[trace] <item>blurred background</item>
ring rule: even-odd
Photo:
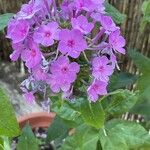
[[[13,105],[15,109],[17,116],[23,115],[23,114],[31,112],[38,111],[41,109],[36,103],[34,107],[27,104],[25,102],[23,99],[21,92],[19,88],[19,85],[26,75],[25,72],[25,68],[23,62],[11,62],[9,56],[11,54],[12,50],[10,43],[5,37],[6,31],[2,31],[4,32],[0,32],[0,86],[2,86],[7,89]],[[145,0],[109,0],[109,3],[113,5],[116,8],[123,14],[125,14],[125,18],[127,18],[120,24],[123,36],[126,38],[127,44],[126,44],[128,49],[129,48],[135,49],[139,51],[143,54],[148,57],[150,57],[150,27],[148,24],[144,27],[142,31],[141,27],[141,23],[143,19],[144,15],[142,9],[142,5],[144,1]],[[0,14],[9,13],[16,13],[20,8],[22,4],[27,2],[27,0],[0,0]],[[124,72],[129,72],[134,74],[138,74],[138,71],[129,57],[127,55],[125,56],[121,56],[119,57],[120,67]]]

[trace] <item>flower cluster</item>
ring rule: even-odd
[[[91,76],[87,74],[92,82],[93,83],[88,83],[87,92],[89,100],[94,102],[98,100],[99,96],[106,95],[107,93],[107,86],[111,75],[113,74],[114,70],[117,66],[116,53],[120,53],[125,54],[125,39],[120,34],[120,28],[116,25],[112,19],[105,11],[105,0],[64,0],[60,6],[57,5],[55,0],[30,0],[28,4],[24,4],[19,12],[11,20],[8,25],[7,38],[11,39],[12,42],[13,52],[10,57],[12,61],[17,61],[19,57],[24,61],[30,75],[21,85],[23,91],[26,98],[31,102],[35,100],[34,94],[39,91],[43,93],[45,99],[46,92],[49,90],[53,93],[63,92],[66,98],[71,95],[73,90],[73,84],[76,80],[77,76],[80,71],[80,65],[78,62],[79,58],[85,56],[87,63],[91,70]],[[93,30],[97,28],[97,34],[93,36]],[[91,55],[86,56],[87,51]]]

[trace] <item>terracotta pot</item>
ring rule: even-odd
[[[41,128],[39,127],[44,128],[48,128],[51,123],[52,123],[54,119],[56,114],[52,112],[49,113],[45,112],[41,112],[37,113],[33,113],[23,116],[22,116],[17,119],[19,124],[20,128],[23,128],[28,122],[29,124],[32,128],[32,129],[37,128]]]

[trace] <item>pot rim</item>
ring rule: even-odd
[[[49,126],[53,121],[56,115],[54,112],[49,112],[51,113],[45,112],[37,112],[33,113],[27,114],[26,115],[18,117],[17,120],[21,129],[28,123],[31,127],[33,129],[42,127],[40,128],[48,128]]]

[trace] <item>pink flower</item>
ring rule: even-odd
[[[74,58],[75,58],[79,57],[80,53],[86,49],[87,48],[87,44],[85,39],[83,39],[83,37],[82,33],[78,30],[75,29],[71,30],[65,29],[61,31],[60,32],[59,36],[60,40],[58,47],[58,48],[62,54],[66,54]]]
[[[46,71],[47,70],[44,70],[40,65],[35,67],[32,69],[32,71],[33,75],[36,80],[39,81],[46,81],[47,77],[48,79],[48,75]]]
[[[116,30],[120,28],[116,26],[116,25],[110,16],[101,15],[99,19],[99,21],[100,21],[102,26],[106,31],[111,32],[115,31]]]
[[[28,22],[29,21],[23,20],[11,20],[8,25],[8,27],[7,38],[11,39],[13,42],[14,43],[18,43],[24,41],[24,40],[27,36],[29,31],[30,26]]]
[[[71,23],[72,23],[72,27],[75,29],[77,29],[81,31],[82,33],[87,34],[91,32],[94,27],[94,24],[93,23],[89,23],[86,17],[82,15],[76,18],[72,18]]]
[[[121,36],[120,35],[120,30],[115,30],[117,31],[112,32],[109,37],[109,43],[112,47],[114,50],[115,51],[119,52],[123,54],[125,54],[125,49],[122,47],[124,47],[126,42],[124,38]]]
[[[35,100],[34,92],[27,92],[23,95],[24,97],[27,102],[27,103],[32,104],[33,104],[33,103]]]
[[[61,5],[62,13],[63,17],[66,16],[68,17],[66,18],[72,17],[73,8],[74,8],[73,2],[72,2],[69,0],[64,0]]]
[[[113,69],[112,65],[109,65],[110,61],[106,56],[101,56],[103,57],[98,57],[94,58],[92,65],[93,65],[93,70],[92,74],[95,78],[100,80],[104,82],[107,82],[109,80],[109,76],[112,75],[113,71]]]
[[[21,54],[24,49],[24,47],[23,43],[14,43],[16,44],[12,43],[12,46],[14,50],[12,54],[11,53],[10,57],[12,61],[17,61]]]
[[[61,56],[50,66],[50,70],[52,74],[50,77],[50,80],[48,81],[51,87],[51,88],[54,92],[58,92],[61,88],[63,91],[67,91],[69,90],[72,83],[76,80],[77,74],[78,73],[80,69],[79,65],[75,62],[69,63],[69,61],[68,57],[62,56]]]
[[[103,0],[75,0],[75,5],[78,10],[83,10],[81,9],[91,12],[97,9],[99,8],[97,7],[101,7],[103,2],[105,1]]]
[[[72,85],[65,80],[62,80],[58,77],[54,75],[50,75],[48,81],[47,79],[47,84],[49,84],[51,89],[54,93],[59,93],[60,91],[61,90],[67,92],[70,88],[71,86]]]
[[[42,7],[40,5],[36,5],[38,4],[34,1],[32,0],[29,0],[31,1],[27,4],[22,5],[22,7],[19,13],[18,13],[16,17],[18,18],[16,19],[31,19],[35,14],[36,13],[40,10],[41,10]]]
[[[40,43],[44,46],[50,46],[54,44],[54,40],[58,40],[58,34],[59,30],[58,27],[59,27],[57,23],[56,22],[52,22],[46,25],[43,25],[35,32],[33,37],[35,42],[38,43]]]
[[[106,95],[107,93],[107,87],[108,83],[97,80],[95,80],[92,84],[88,89],[89,90],[87,90],[90,101],[96,102],[98,99],[100,94],[100,97],[102,95]]]
[[[28,48],[23,51],[21,55],[21,58],[27,63],[25,63],[28,68],[31,69],[38,65],[41,61],[42,59],[42,54],[40,50],[39,49],[38,45],[32,42],[31,42]]]

